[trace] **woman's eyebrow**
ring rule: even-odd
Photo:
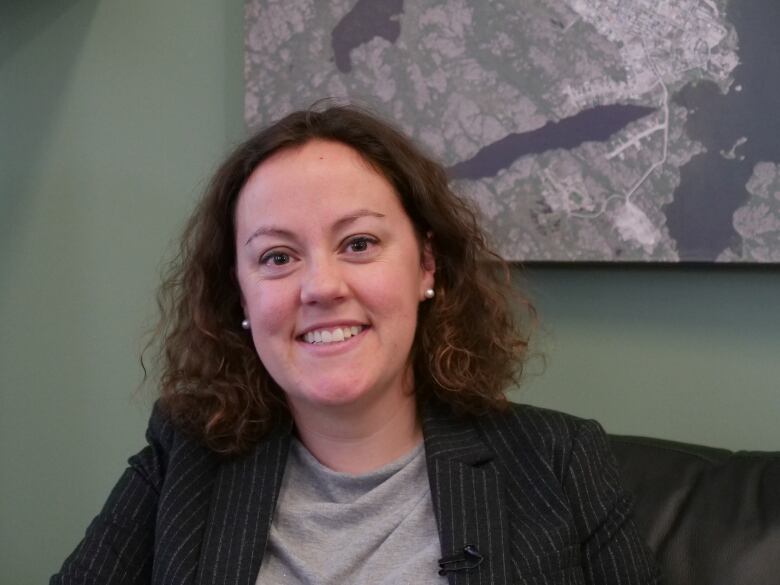
[[[333,225],[334,231],[340,229],[362,217],[370,217],[385,218],[384,214],[367,209],[359,209],[346,215],[337,220]]]
[[[252,233],[246,241],[244,245],[248,245],[255,237],[264,236],[272,236],[290,239],[295,239],[295,235],[291,231],[273,226],[261,226]]]
[[[264,236],[273,236],[293,240],[297,239],[292,231],[274,226],[270,225],[260,227],[253,232],[246,241],[244,245],[248,245],[255,237]],[[336,231],[363,217],[373,217],[382,218],[386,217],[384,214],[366,209],[359,209],[338,219],[333,225],[333,230]]]

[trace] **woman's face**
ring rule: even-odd
[[[393,187],[351,148],[338,142],[313,140],[298,148],[285,150],[270,157],[255,170],[239,195],[235,213],[237,276],[256,351],[269,373],[285,392],[294,412],[363,402],[402,395],[411,382],[409,357],[417,322],[418,304],[424,300],[424,290],[433,287],[434,262],[428,248],[424,251]]]

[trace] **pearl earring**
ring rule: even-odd
[[[250,328],[250,324],[248,320],[247,319],[243,319],[241,322],[241,327],[245,330],[249,330]]]
[[[424,295],[426,299],[430,299],[434,298],[435,294],[435,293],[434,289],[430,288],[429,288],[425,290]]]

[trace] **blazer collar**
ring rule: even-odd
[[[476,568],[449,572],[449,584],[457,585],[490,583],[496,585],[510,583],[510,556],[507,519],[504,512],[505,495],[503,483],[495,463],[493,450],[485,442],[473,417],[456,417],[446,405],[432,401],[421,407],[422,421],[431,494],[441,542],[442,557],[460,556],[467,544],[475,547],[484,558]],[[446,565],[454,568],[462,563]]]
[[[280,428],[258,444],[250,454],[225,462],[220,466],[216,482],[212,489],[211,506],[199,562],[196,583],[200,585],[230,584],[234,585],[255,585],[267,541],[274,510],[279,492],[291,441],[291,423],[285,422]]]
[[[431,400],[419,406],[421,416],[427,461],[436,460],[462,463],[469,466],[476,466],[491,461],[494,457],[493,450],[487,446],[476,427],[472,417],[457,417],[446,404]]]

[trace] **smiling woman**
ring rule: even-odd
[[[386,370],[381,360],[402,361],[417,403],[436,396],[459,412],[476,414],[506,406],[505,387],[521,374],[528,336],[514,323],[512,305],[526,307],[532,323],[533,308],[511,291],[507,267],[488,247],[471,206],[451,192],[444,170],[389,124],[352,106],[295,112],[256,134],[232,153],[217,172],[184,232],[180,254],[172,265],[159,295],[162,314],[158,333],[163,342],[161,407],[177,423],[218,453],[244,454],[290,414],[298,386],[281,382],[291,376],[317,378],[320,389],[338,372],[338,378],[363,376],[373,364],[376,381],[400,390],[398,364]],[[335,367],[337,360],[299,361],[318,352],[339,352],[338,347],[302,347],[301,334],[347,325],[364,328],[352,344],[365,353],[344,359],[350,367]],[[320,407],[318,417],[338,416],[334,428],[344,428],[342,414]],[[437,296],[425,303],[428,288]],[[314,404],[299,400],[299,409]],[[240,330],[244,320],[249,334]]]
[[[294,112],[247,140],[223,163],[185,230],[180,251],[160,291],[161,396],[150,420],[147,448],[137,454],[82,542],[51,583],[421,583],[657,583],[657,573],[632,523],[630,500],[623,491],[601,427],[591,421],[507,402],[503,390],[522,370],[528,338],[513,318],[512,303],[525,307],[532,323],[534,309],[510,290],[507,267],[488,247],[470,205],[451,191],[444,171],[392,126],[352,106]]]
[[[356,151],[340,142],[313,140],[301,146],[276,153],[255,170],[240,193],[235,211],[236,271],[244,310],[250,324],[256,353],[272,378],[283,390],[301,438],[319,461],[338,471],[365,472],[390,461],[410,450],[419,439],[419,433],[407,434],[415,425],[416,411],[409,358],[417,325],[418,305],[425,300],[425,291],[433,288],[435,264],[429,242],[421,243],[391,184],[366,163]],[[400,436],[383,438],[390,449],[376,449],[374,442],[347,440],[370,431]],[[336,444],[327,440],[333,428],[341,428]]]

